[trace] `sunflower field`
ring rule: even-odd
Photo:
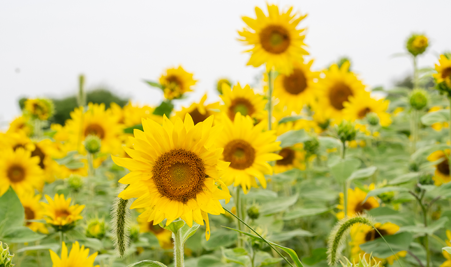
[[[0,267],[128,267],[172,266],[176,267],[349,266],[416,266],[420,267],[451,266],[451,188],[450,157],[451,52],[437,57],[435,66],[418,69],[418,62],[428,50],[429,40],[425,34],[415,33],[406,38],[404,56],[412,59],[412,84],[389,89],[368,87],[354,71],[350,59],[343,58],[324,69],[313,69],[305,41],[304,15],[293,9],[267,4],[243,19],[243,27],[236,35],[249,57],[247,65],[264,68],[258,88],[223,78],[218,80],[216,89],[222,101],[213,103],[205,95],[199,100],[181,108],[174,108],[178,102],[196,89],[197,77],[180,65],[163,70],[158,80],[146,81],[152,90],[162,90],[165,99],[157,106],[140,105],[130,102],[125,105],[87,102],[84,76],[80,75],[77,105],[63,125],[51,121],[57,110],[50,98],[25,99],[21,116],[11,121],[5,132],[0,132]]]

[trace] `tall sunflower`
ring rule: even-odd
[[[435,69],[437,72],[436,74],[432,74],[435,79],[437,84],[444,82],[448,88],[451,88],[451,59],[449,58],[444,55],[440,55],[439,62],[438,64],[435,64]]]
[[[22,133],[26,135],[27,136],[31,136],[33,133],[33,126],[27,118],[23,116],[18,116],[20,117],[16,117],[13,121],[12,120],[7,131],[7,133]]]
[[[367,196],[366,192],[358,188],[352,189],[348,188],[348,197],[347,216],[352,217],[375,208],[379,207],[379,200],[375,197],[370,197],[364,202],[363,202]],[[344,197],[343,193],[340,193],[340,204],[337,206],[341,211],[337,213],[337,219],[344,219]],[[375,187],[374,183],[369,186],[369,190],[373,190]]]
[[[45,197],[48,203],[41,202],[45,210],[44,215],[47,215],[46,221],[51,225],[59,230],[64,229],[69,229],[74,227],[74,222],[83,218],[80,214],[86,205],[71,205],[71,198],[65,199],[63,194],[59,195],[55,193],[54,199],[50,198],[47,194]]]
[[[39,162],[39,157],[31,157],[31,152],[21,148],[16,150],[8,149],[3,150],[0,154],[0,196],[6,192],[10,186],[19,194],[25,192],[32,193],[36,189],[42,189],[44,183],[43,180],[43,174],[38,164]]]
[[[172,232],[161,227],[157,224],[156,225],[151,221],[147,222],[147,218],[143,217],[139,217],[138,220],[140,231],[142,233],[146,233],[150,232],[156,236],[159,242],[161,248],[165,249],[169,249],[173,246],[172,243]]]
[[[43,207],[39,202],[41,198],[41,195],[35,195],[32,193],[22,193],[18,195],[18,196],[22,205],[24,208],[26,222],[25,225],[32,230],[36,232],[40,232],[44,234],[48,234],[48,229],[46,228],[44,223],[37,222],[28,220],[38,220],[43,219],[44,215]]]
[[[96,257],[98,253],[94,253],[89,256],[89,249],[85,249],[84,244],[81,248],[77,240],[72,246],[70,253],[68,255],[68,250],[65,242],[62,243],[61,259],[54,251],[50,250],[50,254],[53,265],[53,267],[99,267],[99,265],[94,266],[94,262]]]
[[[335,123],[339,123],[343,118],[343,110],[345,107],[344,103],[349,101],[350,97],[352,96],[356,97],[361,94],[366,93],[364,85],[353,72],[349,71],[350,64],[347,60],[340,68],[335,63],[329,69],[324,71],[325,77],[319,80],[318,85],[319,92],[318,99],[319,105],[323,110],[324,113],[329,117],[336,120]]]
[[[193,74],[186,71],[180,66],[177,68],[168,68],[165,73],[161,75],[159,81],[163,88],[164,97],[169,100],[180,98],[184,93],[192,91],[192,88],[198,81],[193,79]]]
[[[25,101],[25,105],[24,109],[26,113],[27,113],[33,117],[42,120],[46,120],[53,116],[54,110],[53,102],[48,99],[39,98],[35,99],[28,99]]]
[[[113,157],[114,163],[129,169],[130,173],[123,177],[119,182],[125,184],[131,184],[118,196],[124,199],[137,198],[130,208],[146,208],[140,216],[149,222],[153,221],[154,225],[159,224],[165,219],[167,225],[180,217],[191,227],[193,220],[200,225],[206,224],[206,239],[210,238],[210,230],[208,214],[218,215],[224,212],[219,200],[224,199],[228,202],[231,197],[225,184],[219,179],[220,173],[227,169],[228,164],[220,160],[222,149],[214,145],[218,138],[220,129],[216,126],[212,127],[213,116],[195,125],[190,115],[187,114],[184,121],[176,117],[174,124],[164,116],[163,126],[150,119],[142,119],[144,131],[135,130],[133,141],[134,149],[125,148],[126,153],[132,158],[123,158]]]
[[[292,73],[292,67],[293,60],[298,61],[302,61],[302,57],[309,54],[305,49],[306,45],[304,42],[305,36],[304,29],[298,29],[299,23],[306,17],[293,12],[292,7],[285,11],[280,11],[277,5],[267,4],[268,16],[258,7],[255,8],[256,16],[256,20],[249,17],[242,17],[248,27],[238,32],[240,36],[239,40],[245,44],[252,47],[244,52],[250,52],[251,56],[247,64],[256,67],[266,64],[268,70],[275,68],[278,72],[288,74]]]
[[[365,92],[366,93],[359,94],[355,96],[350,96],[348,102],[344,102],[343,105],[344,105],[343,114],[346,119],[352,121],[365,119],[366,115],[369,113],[375,113],[379,119],[379,122],[381,126],[385,127],[390,125],[392,121],[390,115],[387,111],[390,101],[382,99],[377,100],[371,97],[370,94]]]
[[[377,239],[382,236],[386,236],[396,234],[399,230],[399,226],[392,223],[388,222],[383,224],[377,223],[374,225],[378,232],[372,227],[367,225],[361,224],[357,224],[352,226],[350,236],[351,234],[351,244],[352,248],[351,251],[352,255],[351,259],[358,261],[359,257],[367,257],[370,255],[361,250],[360,245]],[[405,257],[408,253],[405,251],[401,251],[394,255],[390,256],[385,259],[374,257],[377,261],[386,261],[392,265],[396,257]],[[370,251],[367,252],[370,253]]]
[[[230,163],[227,172],[222,176],[227,185],[241,186],[246,195],[251,187],[258,187],[255,177],[257,178],[263,188],[266,188],[266,183],[265,174],[272,174],[272,168],[267,161],[281,160],[282,157],[273,152],[280,150],[280,142],[276,142],[276,136],[274,131],[264,131],[266,124],[260,123],[254,126],[253,121],[249,116],[243,116],[237,112],[233,121],[224,116],[222,120],[224,128],[217,139],[218,145],[224,149],[222,155],[223,160]]]
[[[449,162],[447,157],[450,155],[450,150],[446,148],[445,153],[442,151],[436,151],[429,155],[427,159],[432,162],[438,161],[440,163],[437,163],[435,167],[436,169],[433,178],[434,181],[436,186],[439,186],[445,183],[447,183],[451,181],[450,172]]]
[[[238,83],[232,88],[225,84],[223,86],[223,93],[221,97],[224,103],[221,107],[221,111],[227,115],[230,120],[234,120],[236,114],[239,113],[244,116],[249,116],[257,121],[261,121],[266,117],[265,112],[265,108],[266,102],[263,96],[255,93],[250,87],[249,84],[243,87]]]
[[[218,114],[218,110],[220,106],[219,102],[212,103],[207,105],[205,105],[205,101],[207,100],[207,94],[205,94],[202,98],[199,103],[193,103],[188,107],[182,107],[182,109],[181,110],[176,112],[175,116],[179,117],[182,119],[184,118],[186,114],[190,114],[194,122],[194,124],[196,124],[205,120],[212,115]]]

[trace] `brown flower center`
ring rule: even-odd
[[[374,240],[381,237],[381,236],[385,236],[389,233],[385,230],[381,229],[377,229],[378,231],[378,232],[373,229],[374,230],[369,231],[365,236],[365,240],[366,242]]]
[[[365,118],[366,115],[371,112],[371,109],[367,107],[365,107],[365,108],[359,111],[358,114],[358,118],[361,119]]]
[[[45,169],[44,161],[45,157],[45,156],[44,152],[40,149],[38,145],[35,145],[35,149],[31,154],[32,157],[36,157],[35,156],[39,157],[40,161],[39,162],[39,166],[42,168],[40,169]]]
[[[56,210],[55,213],[55,217],[57,218],[61,218],[65,219],[66,218],[70,215],[72,214],[68,211],[69,210],[63,209],[59,210]]]
[[[264,50],[270,53],[275,54],[280,54],[286,51],[290,45],[290,37],[288,31],[284,28],[280,26],[276,25],[270,25],[261,31],[259,35],[261,44]]]
[[[280,165],[284,166],[288,165],[292,165],[294,161],[295,157],[295,152],[293,149],[289,148],[283,148],[279,153],[279,155],[283,157],[282,159],[276,161],[276,165]]]
[[[239,112],[240,114],[244,116],[248,115],[251,116],[255,111],[255,109],[251,102],[247,99],[243,98],[236,98],[232,100],[232,101],[228,111],[228,115],[231,120],[234,120],[235,114]]]
[[[25,219],[27,220],[31,220],[35,219],[35,213],[32,209],[28,207],[24,207],[25,215]],[[27,226],[31,224],[32,223],[27,221],[26,224]]]
[[[160,194],[172,200],[173,200],[185,203],[190,199],[195,198],[199,192],[201,192],[206,176],[204,162],[195,153],[181,149],[174,149],[165,153],[157,160],[152,170],[153,177],[152,178]]]
[[[194,124],[196,124],[205,120],[209,117],[209,113],[208,110],[205,114],[199,113],[201,112],[197,109],[199,108],[196,108],[188,114],[192,115],[191,116],[193,120]]]
[[[348,100],[349,97],[353,95],[353,93],[351,89],[345,84],[341,82],[335,84],[330,88],[329,95],[329,100],[332,106],[337,110],[342,110],[344,107],[343,103]]]
[[[449,67],[445,69],[442,71],[441,77],[444,79],[449,78],[447,77],[451,77],[451,67]]]
[[[449,174],[450,176],[450,171],[448,159],[445,157],[443,161],[437,165],[437,170],[441,173],[448,176]]]
[[[373,209],[373,207],[368,201],[363,204],[361,202],[357,204],[357,206],[355,208],[355,213],[358,214],[362,213],[365,210],[369,210]]]
[[[182,83],[178,77],[173,75],[166,77],[166,81],[167,83],[166,88],[170,89],[171,91],[175,91],[182,90]]]
[[[295,68],[291,74],[287,76],[284,76],[283,81],[283,86],[285,90],[289,93],[293,95],[297,95],[303,92],[307,87],[307,79],[304,73],[301,69]]]
[[[95,135],[101,139],[103,139],[105,136],[105,131],[103,128],[103,127],[96,123],[92,123],[87,126],[84,132],[84,135],[85,137],[89,135]]]
[[[230,167],[241,170],[245,169],[251,166],[254,162],[256,154],[254,148],[247,142],[243,140],[238,139],[229,142],[225,147],[223,152],[224,160],[230,163]]]
[[[12,183],[16,183],[20,182],[24,180],[26,176],[25,170],[24,170],[23,166],[19,165],[13,165],[11,166],[10,166],[7,172],[7,176]]]
[[[164,231],[164,228],[160,227],[158,224],[156,225],[153,224],[153,220],[149,222],[148,223],[148,227],[149,231],[155,234],[158,234]]]

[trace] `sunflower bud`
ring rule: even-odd
[[[391,192],[388,192],[382,193],[378,195],[379,199],[381,199],[382,202],[387,204],[391,203],[395,196],[395,194],[392,190]]]
[[[79,191],[82,188],[83,184],[83,178],[79,175],[77,175],[73,174],[69,176],[68,181],[69,187],[75,191]]]
[[[230,80],[226,78],[222,78],[217,81],[216,88],[220,95],[221,94],[222,96],[222,88],[224,84],[229,86],[230,88],[232,85],[232,84]]]
[[[101,147],[101,142],[100,138],[95,135],[88,135],[85,140],[84,142],[85,148],[90,154],[95,154],[99,152]]]
[[[355,128],[354,124],[348,121],[343,121],[339,124],[338,129],[338,136],[339,138],[343,143],[347,141],[351,141],[355,139],[357,132],[357,131]]]
[[[105,223],[103,219],[94,218],[96,219],[91,219],[88,223],[86,227],[86,236],[92,238],[102,239],[105,235]]]
[[[421,110],[426,107],[428,103],[428,99],[427,92],[423,90],[419,89],[415,89],[411,94],[409,100],[411,107],[416,110]]]
[[[424,53],[426,50],[429,44],[428,43],[428,39],[425,35],[419,34],[412,34],[407,41],[406,46],[406,47],[408,51],[411,55],[416,56]]]
[[[313,138],[304,142],[304,150],[306,151],[307,155],[312,155],[317,154],[319,147],[319,142],[317,138]]]
[[[35,99],[27,99],[25,102],[25,112],[30,115],[33,119],[43,120],[47,120],[53,116],[54,112],[54,106],[53,102],[49,99],[39,98]]]
[[[8,245],[5,242],[5,248],[4,248],[2,243],[0,240],[0,266],[5,267],[11,267],[15,265],[13,263],[12,265],[12,260],[14,256],[15,255],[11,255],[9,249]]]
[[[351,62],[349,58],[347,57],[342,57],[338,60],[337,64],[339,68],[341,68],[343,64],[348,63],[349,65],[348,71],[351,71]]]
[[[374,126],[378,126],[379,124],[379,118],[376,113],[371,112],[366,115],[366,120],[367,120],[369,125]]]
[[[247,214],[252,220],[254,220],[258,219],[260,214],[259,212],[259,208],[256,204],[252,205],[249,209],[248,207]]]
[[[130,241],[135,242],[133,241],[138,241],[139,237],[139,225],[137,224],[132,225],[129,229],[129,235]]]

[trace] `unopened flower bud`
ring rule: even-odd
[[[428,102],[428,98],[427,94],[424,90],[418,89],[416,89],[411,93],[409,101],[412,108],[413,108],[416,110],[421,110],[425,108],[427,106]]]
[[[100,138],[95,135],[88,135],[85,140],[84,142],[85,148],[90,154],[95,154],[99,152],[101,147],[101,142]]]

